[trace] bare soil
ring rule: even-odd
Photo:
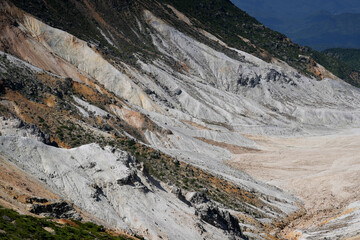
[[[305,229],[315,224],[320,224],[339,215],[345,208],[348,204],[360,200],[360,129],[353,129],[338,133],[324,136],[298,137],[285,138],[281,137],[247,136],[258,143],[261,151],[246,152],[239,154],[234,154],[232,159],[226,163],[233,167],[244,171],[258,179],[290,192],[300,198],[304,203],[307,213],[302,219],[293,224],[292,228]]]

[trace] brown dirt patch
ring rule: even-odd
[[[9,163],[0,156],[0,205],[10,208],[15,209],[21,213],[26,214],[31,214],[26,210],[27,198],[35,196],[39,198],[54,199],[59,199],[59,197],[50,191],[40,183],[36,180],[29,176],[24,172],[20,170],[16,167]]]
[[[196,123],[191,121],[185,120],[181,120],[182,122],[188,124],[201,130],[214,130],[207,127]]]
[[[218,142],[213,140],[208,139],[199,137],[194,137],[197,139],[209,144],[223,148],[227,149],[228,150],[233,154],[237,154],[252,153],[260,151],[260,150],[255,149],[246,147],[243,147],[235,145],[222,142]]]

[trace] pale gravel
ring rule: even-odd
[[[321,136],[297,137],[279,137],[247,136],[252,140],[256,141],[261,151],[255,152],[248,152],[241,154],[235,155],[226,163],[233,167],[244,171],[258,179],[286,190],[302,199],[308,212],[309,219],[304,218],[304,221],[298,221],[298,225],[293,227],[301,229],[304,232],[308,231],[308,237],[313,239],[311,232],[317,232],[317,225],[334,217],[347,209],[349,205],[360,201],[360,129],[348,129],[348,130]],[[331,231],[325,236],[332,237],[340,232],[344,235],[356,233],[359,229],[352,226],[351,222],[360,223],[360,217],[358,206],[351,219],[347,219],[348,227],[341,225],[331,224],[321,227],[327,231]]]

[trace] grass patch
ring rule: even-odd
[[[77,221],[72,221],[76,224],[68,225],[70,224],[63,225],[55,223],[52,218],[38,218],[25,215],[21,215],[14,211],[0,206],[0,239],[52,239],[56,240],[69,239],[112,239],[123,240],[130,239],[123,236],[113,236],[107,233],[104,227],[90,222],[84,223]]]

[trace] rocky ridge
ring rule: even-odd
[[[159,183],[151,181],[135,167],[135,159],[126,152],[108,147],[102,150],[97,144],[86,145],[76,149],[64,150],[48,146],[29,138],[9,136],[1,136],[1,154],[8,160],[46,184],[51,187],[52,191],[69,200],[92,215],[119,229],[125,229],[130,233],[133,229],[145,236],[152,239],[168,238],[173,239],[183,239],[184,236],[193,239],[213,238],[226,237],[226,232],[232,236],[242,236],[241,231],[234,217],[231,218],[228,212],[222,210],[220,216],[224,215],[227,219],[232,219],[232,225],[221,216],[222,226],[217,226],[212,220],[214,212],[218,212],[217,208],[211,208],[212,212],[203,212],[198,219],[195,212],[186,204],[176,198],[176,196],[165,190]],[[44,216],[79,219],[71,206],[64,202],[57,202],[49,204],[32,204],[29,211]],[[200,219],[206,219],[202,223]]]

